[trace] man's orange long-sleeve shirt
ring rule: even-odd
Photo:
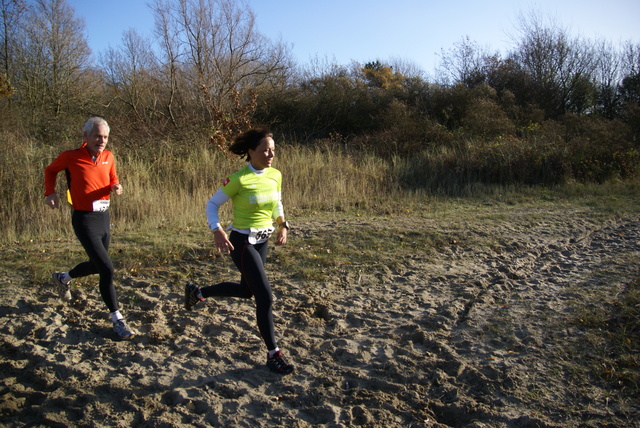
[[[66,171],[73,208],[80,211],[99,211],[102,205],[95,201],[109,201],[112,186],[119,183],[116,171],[114,158],[111,152],[106,150],[99,154],[94,162],[86,147],[86,141],[80,148],[63,152],[49,165],[44,170],[45,197],[55,192],[57,174],[62,171]]]

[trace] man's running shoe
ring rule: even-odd
[[[129,328],[125,321],[122,318],[113,324],[113,329],[120,339],[125,340],[129,340],[133,338],[135,334],[133,330]]]
[[[267,356],[267,367],[271,370],[276,373],[283,374],[283,375],[291,373],[294,371],[294,366],[288,363],[287,362],[282,352],[278,350],[272,357]]]
[[[70,283],[68,282],[65,283],[62,279],[64,274],[60,272],[54,272],[52,276],[54,284],[59,291],[60,297],[64,300],[70,301],[72,297],[70,291]]]
[[[200,288],[191,282],[187,282],[185,289],[185,296],[184,305],[186,310],[191,311],[194,306],[199,302],[205,300],[200,293]]]

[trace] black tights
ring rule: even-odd
[[[249,236],[232,230],[229,239],[235,249],[231,253],[232,260],[241,273],[241,283],[225,282],[200,289],[203,297],[235,297],[248,298],[255,297],[257,322],[260,333],[268,349],[272,350],[276,348],[276,344],[272,308],[273,301],[271,287],[266,275],[264,268],[266,262],[267,246],[267,241],[260,244],[252,245],[247,241]]]
[[[114,312],[119,309],[113,280],[114,274],[114,268],[108,253],[110,238],[110,217],[108,211],[103,212],[73,211],[72,222],[75,234],[87,253],[89,261],[78,264],[69,272],[70,278],[77,278],[99,273],[99,287],[101,295],[110,312]]]

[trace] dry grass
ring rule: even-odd
[[[365,154],[355,157],[334,149],[279,146],[275,166],[283,172],[285,208],[291,219],[322,219],[330,226],[304,239],[304,245],[276,254],[275,262],[296,278],[321,282],[324,277],[341,275],[344,266],[371,265],[380,254],[406,256],[411,247],[436,248],[457,238],[438,234],[438,230],[427,229],[408,234],[397,222],[399,218],[437,218],[439,222],[463,224],[488,206],[525,206],[564,203],[589,207],[595,214],[608,216],[639,211],[640,187],[636,181],[612,182],[602,185],[573,184],[551,188],[514,186],[477,187],[475,194],[464,199],[432,196],[420,191],[402,190],[397,183],[397,160],[383,159]],[[114,200],[112,213],[113,229],[113,258],[118,270],[132,276],[157,271],[159,267],[179,263],[183,266],[204,263],[214,257],[204,215],[205,203],[227,175],[244,165],[244,161],[207,147],[177,148],[168,143],[161,144],[153,153],[121,153],[113,146],[126,193]],[[33,286],[48,280],[51,271],[71,260],[78,260],[84,257],[70,227],[70,209],[67,205],[60,211],[52,211],[42,203],[42,171],[60,149],[32,144],[13,144],[5,137],[1,154],[0,180],[3,190],[3,208],[0,214],[0,248],[3,258],[3,271],[14,273],[25,286]],[[639,311],[640,297],[640,278],[622,294],[601,300],[607,303],[583,309],[575,322],[584,326],[594,349],[603,350],[595,356],[585,350],[584,361],[599,367],[590,367],[612,383],[623,381],[639,390],[637,346],[640,341]],[[330,225],[341,218],[360,219],[362,226],[348,232],[349,236],[336,236]],[[176,269],[169,280],[179,280],[189,276],[189,272]],[[223,213],[223,219],[230,220],[230,203]],[[491,241],[477,243],[491,248]],[[499,210],[484,215],[501,215]],[[403,239],[384,239],[392,235]]]
[[[510,224],[515,213],[523,212],[532,224],[546,222],[545,213],[578,211],[602,224],[621,215],[640,212],[637,185],[613,183],[605,187],[589,188],[576,186],[559,189],[528,189],[495,191],[476,198],[427,198],[406,193],[392,204],[364,207],[350,205],[344,209],[321,210],[319,202],[295,208],[296,215],[291,216],[292,223],[307,226],[293,231],[291,244],[282,249],[273,249],[269,257],[269,269],[297,284],[304,284],[304,293],[319,296],[338,292],[341,287],[359,287],[359,277],[383,277],[391,272],[402,272],[420,247],[421,261],[436,260],[438,252],[459,245],[474,253],[492,253],[503,244],[497,243],[493,234],[483,234],[483,225]],[[621,292],[614,295],[607,286],[607,271],[590,271],[584,281],[598,286],[585,287],[581,283],[567,293],[576,297],[569,317],[560,314],[545,321],[551,332],[565,332],[568,322],[584,333],[574,346],[553,348],[544,356],[562,364],[548,363],[549,369],[538,382],[533,382],[540,372],[530,373],[533,388],[520,388],[514,396],[536,409],[563,407],[549,388],[549,378],[567,379],[570,385],[597,384],[617,402],[634,402],[640,393],[638,346],[640,342],[640,275]],[[165,218],[161,221],[122,222],[114,212],[112,254],[119,284],[134,278],[164,285],[163,294],[173,290],[186,279],[198,278],[206,281],[209,276],[227,276],[234,272],[229,259],[215,254],[201,208],[187,207],[188,215]],[[0,295],[8,292],[19,283],[21,289],[40,288],[49,281],[50,272],[85,258],[82,249],[72,235],[53,239],[34,238],[0,244],[3,271],[10,284],[0,286]],[[496,312],[487,317],[482,341],[495,344],[494,349],[511,349],[517,332],[526,326],[527,316],[520,318],[503,303],[499,291],[495,296]],[[134,296],[127,287],[122,287],[122,297],[129,308],[135,307]],[[95,278],[90,277],[76,281],[75,286],[95,289]],[[452,301],[468,299],[466,288],[452,291],[462,293]],[[521,358],[534,357],[534,352],[522,353]],[[638,257],[627,260],[631,264],[638,264]],[[442,320],[441,314],[435,313],[432,318]],[[524,300],[521,304],[525,310],[529,302]],[[314,313],[313,317],[323,317],[322,313]],[[463,280],[452,285],[466,285]],[[464,233],[468,229],[477,233]]]
[[[206,202],[217,189],[228,174],[244,166],[244,160],[224,154],[211,146],[186,146],[164,141],[153,150],[119,152],[116,142],[110,148],[114,151],[121,181],[125,189],[124,195],[114,198],[112,213],[121,230],[142,230],[167,227],[189,228],[203,223]],[[397,196],[388,165],[382,160],[371,155],[356,158],[328,149],[298,148],[279,146],[275,166],[284,173],[284,203],[289,213],[294,214],[310,210],[339,211],[354,208],[365,209],[386,203]],[[0,217],[0,241],[11,242],[73,236],[68,220],[69,207],[63,207],[62,213],[50,211],[43,203],[43,169],[62,150],[74,147],[55,148],[30,144],[19,144],[7,135],[0,140],[0,172],[4,205]],[[63,175],[59,174],[58,191],[61,196],[65,186]],[[230,213],[228,209],[222,213],[228,219]]]

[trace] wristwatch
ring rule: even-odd
[[[280,222],[279,227],[282,227],[286,229],[290,229],[290,226],[288,221],[285,221],[281,223]]]

